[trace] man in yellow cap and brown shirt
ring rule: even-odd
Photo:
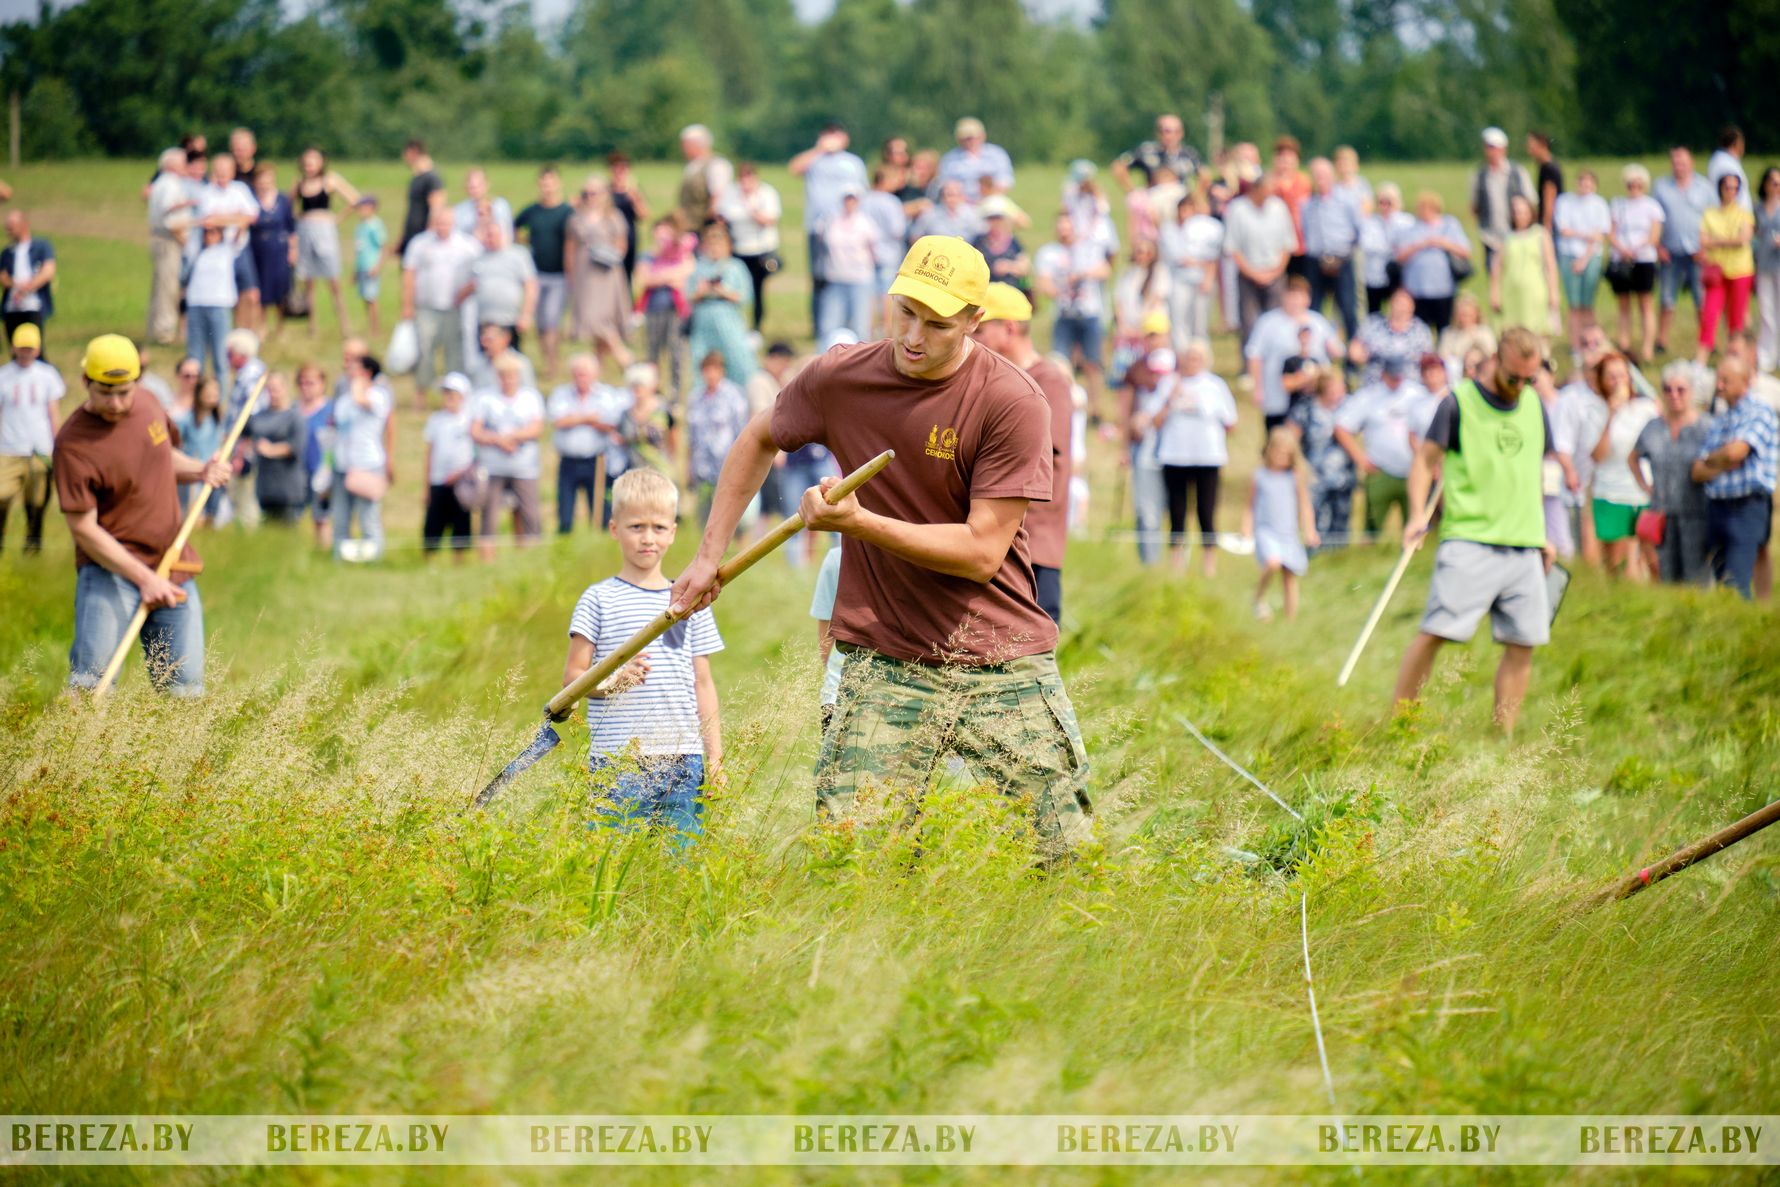
[[[159,577],[156,567],[177,536],[181,521],[176,485],[204,481],[220,487],[228,482],[231,469],[225,461],[193,459],[179,451],[177,434],[158,401],[136,392],[142,366],[135,345],[120,335],[102,335],[89,343],[82,365],[86,401],[66,419],[55,438],[53,468],[58,500],[75,542],[77,571],[74,638],[70,653],[70,686],[95,687],[140,603],[151,608],[139,639],[155,686],[178,695],[197,695],[203,692],[204,643],[201,602],[194,576],[200,565],[188,544],[168,578]]]
[[[26,525],[24,552],[35,553],[41,549],[43,519],[48,499],[51,454],[58,425],[57,406],[67,391],[59,372],[41,358],[41,331],[37,325],[25,321],[16,326],[11,335],[12,359],[0,368],[0,537],[4,530],[14,500],[22,499]]]
[[[855,494],[831,506],[822,495],[837,479],[806,490],[799,510],[810,529],[847,535],[831,634],[846,657],[839,706],[823,740],[816,785],[819,811],[832,818],[850,815],[857,793],[885,790],[920,797],[935,772],[956,757],[969,777],[1031,803],[1043,857],[1061,858],[1087,835],[1086,752],[1055,662],[1056,626],[1037,603],[1025,519],[1029,502],[1052,499],[1051,410],[1030,375],[969,336],[982,320],[990,273],[982,254],[959,238],[932,236],[915,241],[891,286],[889,339],[826,351],[802,370],[746,427],[725,460],[698,555],[674,586],[672,602],[681,614],[709,605],[719,593],[716,567],[746,505],[765,480],[777,453],[820,442],[850,471],[889,448],[898,460]]]

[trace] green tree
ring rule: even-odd
[[[1222,96],[1228,139],[1261,139],[1271,136],[1276,123],[1268,79],[1275,54],[1264,31],[1236,0],[1108,0],[1097,31],[1108,87],[1095,122],[1103,152],[1120,151],[1152,134],[1155,115],[1169,110],[1180,114],[1187,127],[1189,142],[1204,145],[1205,119],[1213,94]]]

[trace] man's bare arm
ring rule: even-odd
[[[831,506],[822,495],[840,480],[826,477],[819,488],[806,491],[800,511],[811,530],[834,531],[866,542],[923,568],[985,584],[992,580],[1004,562],[1025,515],[1028,498],[974,499],[964,524],[920,524],[887,517],[864,509],[853,495]]]

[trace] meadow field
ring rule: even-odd
[[[401,439],[384,564],[346,567],[312,552],[307,534],[226,530],[200,536],[211,695],[196,704],[155,698],[136,664],[102,707],[60,696],[72,623],[73,567],[66,529],[53,523],[43,556],[0,560],[0,1113],[1318,1113],[1328,1110],[1298,947],[1302,894],[1337,1110],[1344,1113],[1765,1113],[1780,1104],[1780,837],[1761,836],[1618,906],[1579,909],[1604,882],[1773,800],[1780,775],[1780,642],[1771,611],[1724,594],[1617,585],[1579,567],[1512,744],[1489,728],[1494,647],[1448,648],[1419,711],[1388,712],[1394,668],[1420,614],[1431,558],[1419,557],[1348,688],[1334,677],[1396,553],[1360,547],[1313,561],[1298,622],[1259,624],[1249,615],[1253,562],[1226,555],[1214,580],[1143,568],[1111,527],[1115,457],[1096,441],[1093,521],[1070,549],[1060,660],[1091,751],[1098,841],[1071,866],[1040,876],[994,797],[947,785],[930,797],[919,841],[870,821],[849,841],[811,828],[819,673],[807,606],[814,572],[773,557],[727,591],[715,610],[728,647],[715,659],[732,780],[686,860],[649,837],[587,829],[584,727],[482,815],[460,814],[469,797],[525,743],[560,678],[568,614],[585,584],[617,570],[613,543],[583,532],[480,566],[421,562],[418,420],[400,380]],[[148,284],[139,161],[28,166],[7,178],[63,261],[47,354],[70,378],[91,333],[140,332]],[[95,1168],[30,1181],[431,1182],[425,1169],[264,1171]],[[1001,1182],[1015,1171],[803,1167],[677,1173],[699,1182]],[[807,332],[799,234],[769,292],[769,336]],[[313,356],[335,370],[339,339],[292,324],[266,352],[281,367]],[[1411,192],[1432,184],[1460,209],[1466,173],[1457,166],[1368,167]],[[1114,1167],[1018,1171],[1026,1183],[1171,1182],[1174,1174]],[[1301,825],[1213,759],[1180,724],[1184,715],[1305,816]],[[400,220],[400,166],[345,162],[338,168]],[[1223,511],[1233,529],[1259,427],[1246,400]],[[1028,168],[1015,195],[1042,223],[1062,171]],[[1385,1181],[1474,1182],[1479,1171],[1367,1171]],[[531,168],[492,168],[495,192],[529,201]],[[491,1183],[561,1178],[546,1172],[459,1169],[454,1180]],[[1224,1171],[1228,1181],[1324,1181],[1329,1171]],[[1695,1181],[1773,1182],[1772,1171],[1700,1170]],[[1571,1181],[1633,1182],[1644,1172],[1560,1171]],[[1485,1171],[1489,1182],[1547,1182],[1549,1170]],[[657,203],[672,193],[669,168],[642,174]],[[691,554],[697,529],[685,525],[668,571]],[[795,228],[798,187],[774,172]]]

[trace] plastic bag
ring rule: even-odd
[[[411,373],[419,363],[419,346],[417,329],[413,321],[404,319],[393,329],[383,363],[384,370],[392,374],[403,375]]]

